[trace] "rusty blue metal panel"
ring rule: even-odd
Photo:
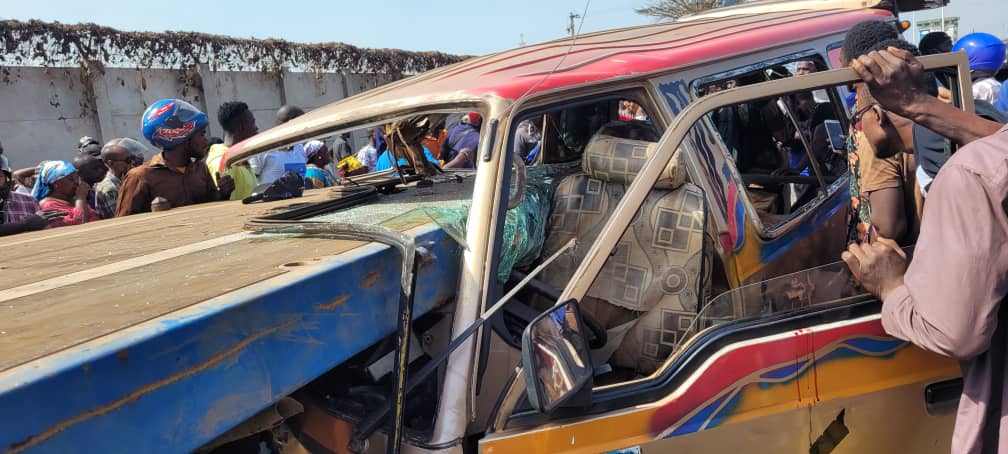
[[[200,446],[394,331],[398,298],[399,253],[384,245],[370,244],[337,257],[228,294],[7,371],[0,374],[0,408],[7,417],[0,429],[0,448],[10,452],[187,452]],[[460,247],[439,229],[427,226],[417,236],[431,243],[436,260],[419,270],[415,314],[424,314],[454,294],[459,273]]]

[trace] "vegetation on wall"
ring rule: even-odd
[[[46,66],[56,67],[77,66],[84,67],[90,60],[104,66],[146,68],[187,69],[206,63],[213,71],[277,71],[286,70],[322,72],[383,73],[394,77],[415,74],[460,61],[465,57],[436,52],[415,52],[391,49],[366,49],[343,43],[303,44],[274,39],[257,40],[190,32],[126,32],[93,24],[78,24],[70,25],[32,20],[28,22],[0,20],[0,48],[5,49],[0,62],[5,65]]]

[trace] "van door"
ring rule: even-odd
[[[815,452],[901,452],[909,442],[913,452],[948,452],[953,418],[941,405],[955,390],[956,364],[887,336],[880,326],[880,302],[851,285],[845,265],[836,263],[742,287],[701,303],[689,316],[668,319],[685,325],[681,337],[672,345],[668,356],[654,372],[612,381],[605,358],[596,366],[595,384],[589,395],[545,415],[529,408],[523,396],[525,388],[522,374],[502,393],[499,408],[479,445],[483,452]],[[722,107],[857,81],[857,75],[845,68],[723,91],[700,99],[680,113],[626,191],[559,299],[583,301],[651,192],[687,135],[704,116]],[[921,58],[926,68],[951,67],[958,71],[960,86],[956,92],[966,110],[973,110],[967,86],[967,61],[962,54]],[[591,310],[582,303],[582,315]]]

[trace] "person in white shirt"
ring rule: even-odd
[[[286,149],[273,150],[257,155],[248,161],[252,170],[256,175],[259,184],[267,184],[273,182],[289,171],[294,171],[303,177],[307,169],[307,157],[302,144],[296,144]],[[285,105],[278,110],[276,124],[280,125],[303,114],[304,110],[297,106]]]
[[[377,161],[377,150],[375,146],[375,130],[372,130],[369,134],[367,144],[360,149],[355,156],[358,161],[370,171],[374,171]]]

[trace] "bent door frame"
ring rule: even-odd
[[[574,299],[581,300],[598,276],[611,252],[616,246],[630,224],[637,211],[693,126],[701,120],[706,113],[715,109],[760,98],[778,96],[801,90],[810,90],[857,82],[862,79],[851,69],[843,68],[757,84],[718,92],[699,99],[680,113],[660,140],[656,151],[648,158],[641,171],[629,186],[600,234],[575,272],[571,281],[561,294],[559,301]],[[959,95],[964,111],[973,112],[972,92],[965,92],[970,85],[968,80],[964,81],[964,68],[968,67],[965,53],[927,56],[919,59],[926,69],[938,67],[959,67]]]

